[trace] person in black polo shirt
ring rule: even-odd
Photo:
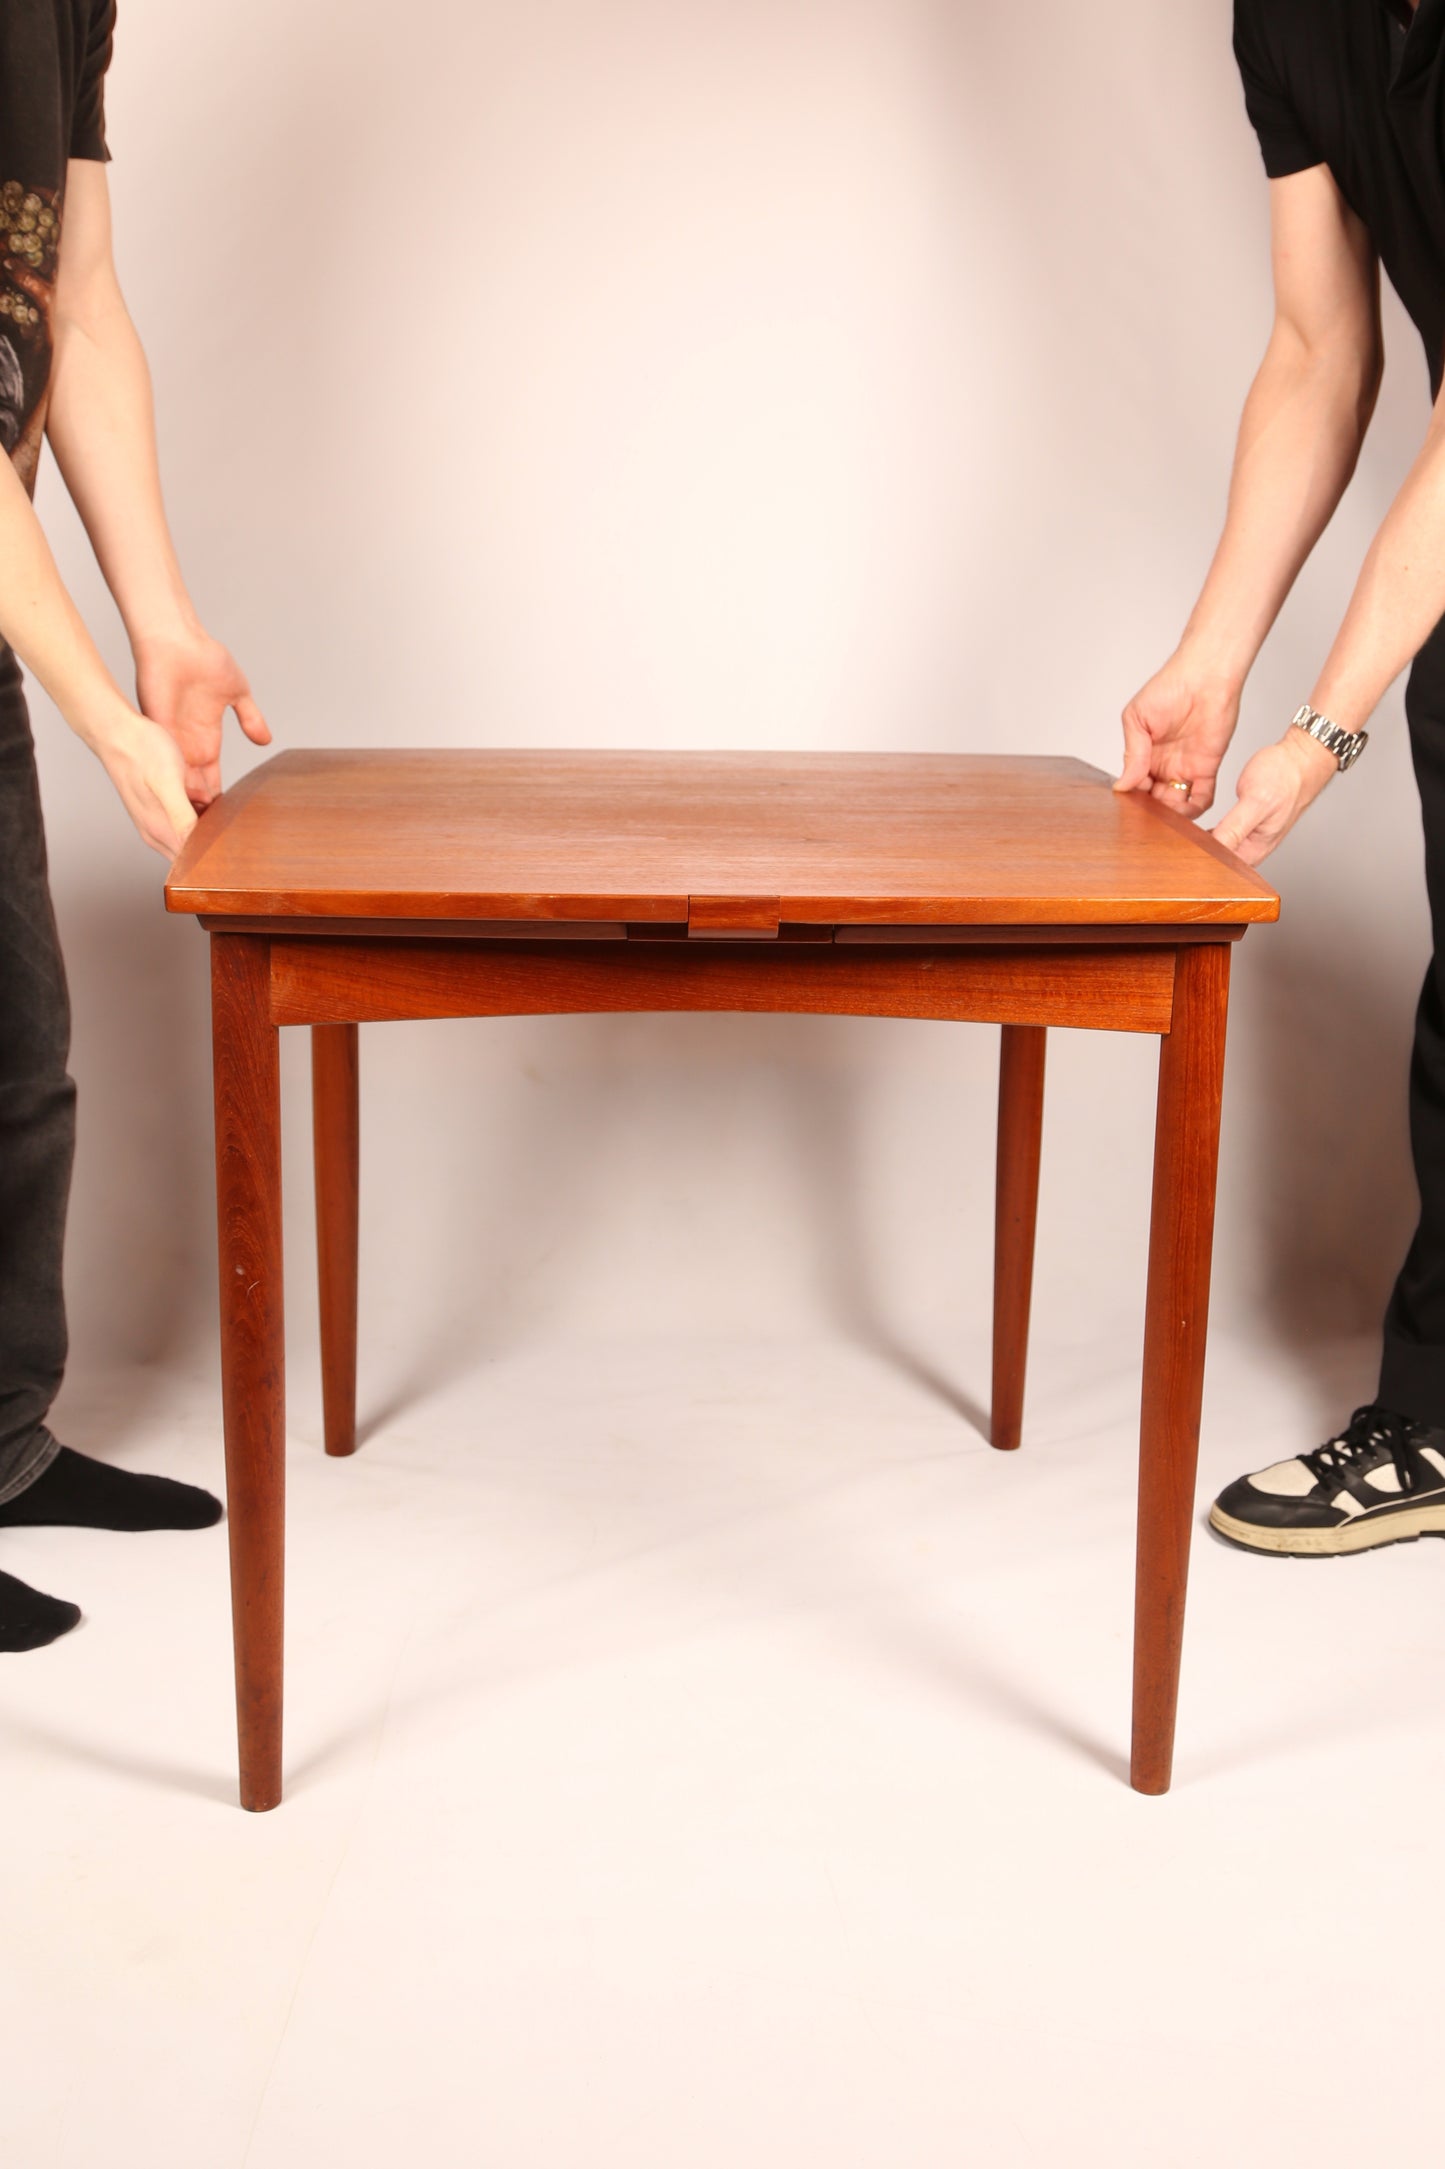
[[[1421,1204],[1419,1225],[1388,1305],[1378,1396],[1325,1445],[1228,1485],[1210,1511],[1213,1527],[1237,1544],[1272,1553],[1341,1553],[1445,1530],[1445,398],[1445,0],[1235,0],[1234,48],[1270,184],[1276,312],[1270,343],[1244,409],[1223,540],[1176,653],[1124,711],[1125,763],[1116,788],[1143,791],[1195,818],[1210,807],[1247,675],[1290,588],[1348,486],[1372,413],[1382,372],[1378,269],[1382,264],[1423,338],[1435,408],[1422,450],[1371,547],[1341,628],[1310,695],[1280,739],[1248,760],[1216,837],[1253,865],[1265,858],[1329,782],[1363,752],[1368,719],[1399,672],[1413,662],[1405,703],[1422,806],[1435,951],[1418,1009],[1410,1088],[1412,1146]]]
[[[107,1466],[59,1444],[46,1425],[67,1352],[60,1266],[74,1131],[74,1091],[66,1072],[69,1024],[64,972],[51,908],[33,751],[19,665],[22,660],[106,768],[142,838],[169,860],[219,785],[220,726],[229,707],[257,743],[270,737],[233,657],[203,630],[182,581],[162,509],[147,369],[112,269],[103,93],[112,40],[115,0],[0,0],[0,1528],[48,1523],[130,1530],[207,1526],[221,1506],[204,1490]],[[48,436],[129,633],[137,671],[134,704],[115,685],[62,585],[31,505],[36,466]],[[75,1624],[79,1610],[0,1571],[0,1652],[39,1648]]]

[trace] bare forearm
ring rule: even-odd
[[[102,571],[122,615],[133,646],[195,629],[196,621],[170,535],[162,497],[150,376],[142,347],[115,282],[107,277],[93,281],[81,307],[57,314],[54,374],[47,432],[68,489],[85,526]]]
[[[1438,405],[1425,443],[1371,546],[1343,623],[1311,698],[1312,704],[1350,730],[1362,729],[1392,682],[1413,659],[1445,613],[1445,413]]]
[[[1271,250],[1276,309],[1274,331],[1241,423],[1224,536],[1179,649],[1124,710],[1125,762],[1116,789],[1149,791],[1175,812],[1196,818],[1213,804],[1221,767],[1236,729],[1244,683],[1286,596],[1345,492],[1373,413],[1382,367],[1379,263],[1372,238],[1323,163],[1270,181]],[[1215,831],[1221,842],[1259,864],[1337,771],[1336,757],[1303,733],[1289,728],[1282,740],[1253,756],[1239,778],[1237,803]]]
[[[0,633],[46,691],[71,727],[97,752],[110,733],[133,713],[102,659],[63,582],[30,501],[10,461],[0,455]]]
[[[166,858],[174,858],[195,820],[186,798],[183,763],[173,743],[126,700],[107,669],[63,583],[24,487],[10,460],[0,454],[0,633],[57,705],[64,718],[102,762],[143,839]]]
[[[1374,357],[1348,342],[1313,353],[1284,326],[1275,333],[1247,400],[1239,433],[1225,528],[1205,585],[1181,643],[1201,671],[1237,689],[1242,686],[1296,578],[1337,507],[1353,473],[1372,411],[1378,379]]]
[[[1375,345],[1366,328],[1311,346],[1281,321],[1250,393],[1240,427],[1225,529],[1203,591],[1175,653],[1124,709],[1125,759],[1118,789],[1148,789],[1172,810],[1198,816],[1212,805],[1219,769],[1235,731],[1244,682],[1289,590],[1349,483],[1369,421],[1378,380]]]
[[[182,755],[185,788],[194,807],[207,806],[222,788],[220,753],[223,716],[230,707],[253,743],[268,744],[271,735],[235,657],[201,625],[185,587],[163,506],[149,369],[116,280],[110,246],[109,202],[102,165],[73,160],[67,206],[67,241],[55,307],[55,358],[48,433],[63,475],[125,623],[135,658],[137,699],[145,716],[162,727]]]

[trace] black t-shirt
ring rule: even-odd
[[[1421,0],[1413,21],[1399,0],[1235,0],[1234,43],[1248,108],[1271,179],[1326,163],[1348,204],[1366,224],[1386,272],[1424,340],[1433,391],[1438,393],[1445,370],[1445,0]]]
[[[59,255],[67,163],[70,158],[105,159],[104,84],[114,29],[115,0],[0,0],[0,449],[11,455],[28,487],[32,488],[43,434],[52,358],[51,310]]]

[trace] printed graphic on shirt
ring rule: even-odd
[[[0,450],[12,456],[27,488],[32,485],[40,454],[52,352],[52,309],[61,227],[60,200],[57,191],[27,187],[16,179],[0,182]]]

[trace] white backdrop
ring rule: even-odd
[[[964,0],[431,0],[298,8],[289,0],[123,0],[110,104],[121,275],[155,367],[172,519],[201,610],[244,660],[281,742],[1010,749],[1116,762],[1119,707],[1174,643],[1216,537],[1237,410],[1268,328],[1265,184],[1232,69],[1227,0],[990,8]],[[980,1328],[987,1299],[995,1034],[985,1030],[807,1020],[607,1019],[392,1028],[363,1034],[368,1406],[539,1332],[844,1329],[906,1356],[914,1332]],[[1411,1012],[1427,947],[1417,825],[1398,690],[1368,758],[1273,863],[1286,914],[1238,956],[1215,1314],[1307,1365],[1319,1336],[1373,1325],[1412,1218],[1402,1107]],[[160,911],[160,868],[133,840],[101,774],[35,696],[58,906],[72,971],[83,1122],[70,1262],[77,1363],[208,1363],[213,1303],[204,940]],[[1072,1344],[1136,1326],[1143,1275],[1153,1044],[1057,1035],[1051,1074],[1037,1332]],[[1248,742],[1275,734],[1312,681],[1364,550],[1428,418],[1425,366],[1394,304],[1385,400],[1351,497],[1267,652],[1246,712]],[[305,1045],[286,1044],[294,1314],[306,1324]],[[40,499],[65,569],[119,669],[125,649],[52,470]]]

